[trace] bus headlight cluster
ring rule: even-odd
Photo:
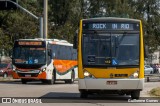
[[[12,69],[15,73],[16,69],[16,66],[15,68],[14,64]]]
[[[46,68],[42,68],[43,73],[45,70],[46,72]]]
[[[131,78],[138,78],[139,76],[139,72],[137,71],[133,73],[130,77]]]
[[[84,77],[87,78],[94,78],[93,75],[88,72],[89,71],[84,70]]]
[[[134,78],[138,78],[139,74],[138,76],[138,72],[137,72],[133,74]]]
[[[89,72],[85,71],[84,74],[85,77],[89,77],[91,74]]]

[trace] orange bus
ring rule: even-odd
[[[16,79],[21,79],[22,83],[22,84],[26,84],[29,81],[36,80],[40,80],[44,83],[54,84],[55,82],[56,81],[61,80],[66,82],[64,83],[73,83],[75,78],[77,78],[77,53],[76,49],[73,49],[73,44],[70,43],[64,40],[52,39],[20,39],[16,41],[15,41],[13,49],[12,59],[13,67],[13,78]]]

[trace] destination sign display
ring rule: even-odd
[[[139,30],[139,24],[137,23],[84,23],[83,25],[83,29],[90,30]]]
[[[37,45],[35,46],[42,45],[42,42],[38,41],[19,41],[18,44],[21,45],[32,45],[34,46]]]

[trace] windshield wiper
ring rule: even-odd
[[[97,38],[101,41],[97,43],[100,43],[102,47],[103,45],[105,50],[106,50],[106,46],[109,39],[110,45],[110,52],[109,50],[110,53],[109,53],[111,57],[111,53],[112,53],[111,50],[112,46],[111,48],[111,42],[112,44],[111,39],[111,32],[108,40],[108,35],[107,37],[106,35],[107,38],[104,38],[104,41],[95,29],[94,32],[94,34],[99,37]],[[107,56],[105,55],[105,57],[109,57]],[[106,54],[106,53],[105,52],[105,54]]]
[[[127,34],[127,32],[124,32],[122,36],[118,42],[118,46],[116,47],[120,47],[119,46],[123,40],[124,38]]]

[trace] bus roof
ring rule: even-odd
[[[19,39],[16,41],[61,41],[58,39],[46,39],[40,38],[36,38],[34,39]]]
[[[34,39],[19,39],[16,41],[42,41],[47,42],[51,44],[54,44],[57,45],[55,44],[60,45],[72,46],[74,45],[65,40],[55,39],[46,39],[40,38],[36,38]]]
[[[136,19],[129,18],[125,18],[111,17],[96,17],[98,18],[94,18],[82,19],[82,21],[90,21],[94,22],[95,21],[96,22],[97,21],[101,22],[99,21],[108,21],[111,22],[109,21],[121,22],[125,22],[123,21],[130,22],[140,22],[140,20]]]

